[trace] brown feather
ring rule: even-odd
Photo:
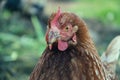
[[[73,27],[74,26],[78,25],[78,31],[76,32],[77,38],[77,45],[72,46],[74,45],[69,46],[69,48],[65,51],[60,51],[57,49],[57,45],[55,42],[53,46],[54,46],[52,50],[49,50],[48,46],[42,55],[36,66],[31,74],[30,79],[31,80],[113,80],[111,79],[107,79],[106,76],[105,70],[95,47],[94,44],[89,35],[86,24],[85,23],[83,20],[78,18],[79,17],[71,13],[62,13],[61,17],[59,18],[59,22],[61,26],[65,25],[67,23],[71,23]],[[48,23],[50,26],[50,22],[54,17],[54,13],[50,18]]]

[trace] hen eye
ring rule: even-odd
[[[68,31],[69,27],[70,26],[66,26],[65,29],[65,31]]]
[[[66,30],[68,30],[68,27],[66,27]]]

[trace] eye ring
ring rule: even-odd
[[[70,26],[66,26],[65,29],[65,31],[68,31],[69,27]]]

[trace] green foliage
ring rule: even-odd
[[[120,26],[120,18],[118,17],[120,17],[119,13],[120,15],[119,4],[118,4],[120,1],[118,0],[77,0],[76,4],[72,4],[72,6],[68,9],[70,10],[66,9],[69,11],[73,12],[80,16],[80,17],[89,18],[95,18],[100,20],[104,22],[105,23],[110,23],[112,22],[113,24],[118,26],[119,24]]]
[[[36,17],[32,17],[32,23],[29,23],[29,20],[27,20],[23,18],[21,18],[19,14],[15,14],[13,15],[9,12],[5,11],[4,13],[0,12],[0,22],[1,26],[0,33],[0,80],[28,80],[28,76],[29,76],[31,71],[35,64],[38,59],[38,58],[42,53],[45,48],[46,44],[44,39],[44,35],[42,29],[42,27],[39,22],[37,18]],[[34,52],[34,56],[33,54]]]
[[[39,21],[38,20],[36,16],[33,16],[31,19],[33,25],[37,36],[38,40],[42,40],[41,39],[43,40],[44,36],[43,32],[44,33],[42,30],[42,26],[41,26]]]

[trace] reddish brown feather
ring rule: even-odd
[[[96,49],[93,42],[90,37],[87,29],[86,25],[83,20],[78,18],[79,17],[71,13],[62,13],[59,19],[59,24],[62,26],[68,23],[71,23],[73,27],[74,26],[76,25],[79,27],[77,33],[76,32],[77,42],[78,42],[77,45],[70,45],[68,49],[67,50],[62,52],[57,49],[57,45],[56,43],[52,46],[54,46],[52,50],[49,50],[47,47],[46,49],[42,55],[36,66],[31,74],[30,79],[31,80],[114,80],[112,79],[107,79],[106,76],[105,70],[101,61],[99,57]],[[50,17],[49,22],[49,23],[51,22],[55,15],[54,14]],[[62,20],[63,18],[63,22]]]

